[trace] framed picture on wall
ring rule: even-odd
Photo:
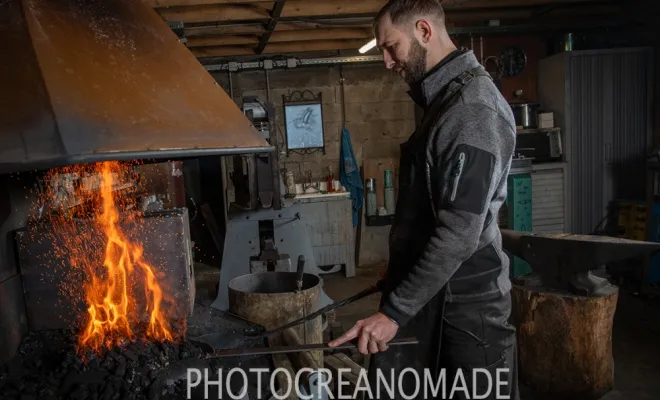
[[[283,95],[285,130],[287,153],[299,153],[306,154],[318,151],[325,153],[323,120],[322,99],[321,92],[316,95],[306,89],[305,91],[297,91],[287,95]]]

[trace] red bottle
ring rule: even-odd
[[[332,169],[333,168],[329,167],[329,173],[327,179],[327,192],[329,193],[334,192],[333,184],[334,178],[332,173]]]

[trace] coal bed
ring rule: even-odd
[[[199,343],[216,348],[254,347],[263,345],[263,341],[243,337],[240,332],[251,325],[208,307],[198,306],[190,322],[188,340],[177,342],[154,342],[135,340],[105,350],[98,355],[92,352],[77,354],[78,333],[70,330],[33,331],[23,338],[17,354],[0,368],[0,399],[15,400],[37,399],[42,400],[70,399],[75,400],[115,400],[119,399],[144,400],[172,400],[187,399],[187,369],[192,368],[202,371],[208,369],[209,381],[221,379],[223,386],[209,385],[209,398],[230,398],[227,389],[237,396],[246,388],[245,399],[254,399],[260,393],[262,398],[267,398],[270,391],[270,373],[264,373],[258,383],[256,374],[248,373],[251,368],[266,368],[273,371],[270,356],[248,356],[205,359],[205,351]],[[191,390],[191,399],[205,399],[203,382]],[[246,372],[247,381],[239,374],[234,374],[227,380],[227,371],[232,368],[241,368]],[[219,370],[223,371],[222,376],[217,375]]]

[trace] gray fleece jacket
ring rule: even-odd
[[[476,76],[452,97],[446,91],[460,74],[481,66],[471,51],[458,51],[428,74],[424,80],[410,90],[411,97],[428,113],[431,105],[438,95],[448,97],[440,115],[435,115],[428,132],[416,132],[413,137],[421,135],[425,142],[426,199],[429,203],[430,214],[406,219],[392,227],[394,236],[407,236],[405,240],[394,238],[389,245],[409,247],[420,247],[405,261],[391,261],[389,269],[405,269],[397,274],[396,282],[385,294],[380,310],[400,325],[404,325],[445,287],[449,302],[481,300],[498,297],[511,289],[508,273],[509,260],[502,250],[501,236],[497,223],[497,214],[507,195],[507,179],[515,146],[516,132],[513,114],[508,104],[489,77]],[[397,210],[397,213],[425,213],[421,203],[415,210]],[[428,228],[417,227],[411,221],[417,221]],[[488,225],[493,224],[488,235],[484,233]],[[417,187],[402,190],[421,190]]]

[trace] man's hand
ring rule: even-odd
[[[358,350],[363,354],[383,352],[388,349],[387,343],[391,341],[395,336],[398,330],[398,325],[383,314],[379,312],[366,319],[358,321],[355,325],[342,336],[329,343],[329,347],[335,347],[352,340],[358,338]]]

